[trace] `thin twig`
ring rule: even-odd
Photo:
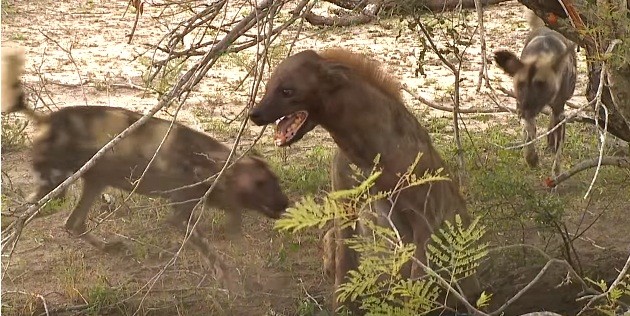
[[[592,189],[598,176],[602,158],[603,158],[608,126],[609,115],[608,108],[603,104],[602,100],[603,84],[608,76],[607,64],[604,60],[601,65],[602,69],[600,75],[600,82],[596,96],[595,113],[599,113],[600,107],[604,109],[605,115],[604,120],[604,130],[600,131],[600,145],[598,165],[589,187],[584,195],[584,199],[588,196]],[[622,42],[618,39],[614,39],[610,44],[606,51],[606,54],[610,54],[613,50],[616,45]]]
[[[408,93],[415,98],[415,99],[428,106],[435,109],[448,112],[455,112],[454,108],[440,105],[423,97],[417,93],[413,91],[405,84],[402,85],[402,90]],[[488,108],[466,108],[462,109],[459,109],[459,113],[464,114],[483,114],[515,112],[517,110],[514,109]]]
[[[619,283],[623,280],[623,278],[627,277],[627,273],[630,267],[630,254],[626,261],[624,266],[619,273],[617,277],[605,292],[601,293],[601,294],[589,296],[585,296],[577,300],[581,300],[590,299],[588,302],[577,315],[578,316],[585,312],[594,302],[598,300],[606,297],[610,294],[612,290],[616,288]]]
[[[82,84],[84,82],[84,81],[81,74],[80,69],[74,58],[72,54],[73,43],[72,42],[70,43],[68,48],[63,47],[59,42],[51,37],[47,34],[40,30],[37,31],[44,36],[47,39],[51,41],[57,45],[62,51],[66,53],[71,62],[74,66],[78,76],[79,76],[79,80]],[[88,105],[88,101],[84,86],[82,85],[81,86],[82,92],[84,100],[86,105]]]
[[[40,299],[42,301],[45,312],[42,315],[50,316],[50,312],[47,303],[45,299],[41,294],[23,291],[17,290],[9,290],[7,291],[3,291],[2,293],[3,295],[10,294],[18,294],[30,296]]]
[[[483,7],[480,0],[474,0],[474,3],[477,14],[478,26],[480,37],[481,58],[482,62],[478,77],[478,81],[476,89],[477,93],[479,93],[481,88],[482,83],[485,78],[486,84],[489,85],[488,71],[487,58],[487,53],[485,36],[485,32],[483,11]]]

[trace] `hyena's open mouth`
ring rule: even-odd
[[[283,117],[279,118],[276,122],[276,130],[274,140],[275,145],[280,147],[290,145],[294,139],[297,140],[307,131],[300,131],[304,127],[308,117],[308,112],[304,111],[298,111]]]

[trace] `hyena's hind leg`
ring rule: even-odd
[[[536,138],[537,133],[536,128],[535,116],[530,118],[524,118],[523,120],[524,126],[523,131],[523,135],[525,143],[530,143],[524,146],[524,157],[527,163],[530,167],[534,167],[538,166],[539,158],[535,146],[535,142],[531,142]]]
[[[552,175],[555,177],[560,173],[561,169],[561,165],[562,151],[564,143],[565,137],[565,123],[559,124],[564,120],[564,112],[562,109],[558,110],[553,109],[551,115],[549,124],[548,131],[552,130],[556,125],[560,124],[554,131],[549,133],[547,136],[547,150],[554,153],[554,157],[552,169]]]

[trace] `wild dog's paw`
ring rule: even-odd
[[[524,157],[528,165],[533,168],[537,167],[539,163],[539,157],[536,151],[525,151]]]

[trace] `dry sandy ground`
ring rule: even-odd
[[[273,231],[271,221],[256,215],[246,217],[244,239],[229,241],[222,234],[220,213],[204,218],[211,240],[238,269],[250,292],[245,300],[226,296],[204,272],[200,258],[194,251],[188,250],[153,283],[152,279],[162,268],[182,238],[159,221],[169,213],[166,209],[146,205],[151,201],[137,196],[128,206],[100,226],[97,233],[107,238],[122,238],[132,245],[131,253],[124,257],[107,256],[67,236],[62,227],[68,211],[58,212],[34,222],[27,228],[8,268],[4,259],[2,289],[44,295],[49,308],[56,309],[98,301],[110,303],[127,299],[127,304],[112,310],[111,314],[133,313],[146,293],[140,312],[155,315],[200,314],[295,315],[300,309],[326,303],[332,286],[321,273],[318,237],[313,233],[291,236]],[[127,45],[127,36],[133,24],[133,13],[124,14],[127,1],[10,1],[2,20],[2,45],[20,45],[26,47],[27,59],[25,82],[42,94],[37,106],[60,107],[85,104],[119,106],[143,112],[157,103],[156,96],[142,90],[144,74],[151,51],[148,47],[165,34],[167,27],[158,23],[159,7],[146,4],[132,43]],[[396,19],[387,19],[376,24],[338,29],[320,29],[306,24],[293,51],[339,46],[371,54],[383,62],[386,68],[408,86],[426,98],[450,107],[453,77],[432,53],[427,53],[423,66],[426,76],[416,75],[417,60],[421,51],[419,36]],[[236,56],[227,56],[211,70],[184,107],[178,119],[193,128],[218,131],[207,125],[209,121],[225,127],[214,136],[231,145],[240,120],[228,126],[225,122],[240,112],[246,104],[249,92],[248,81],[238,90],[233,89],[246,73],[238,62],[252,57],[253,49]],[[505,47],[519,52],[528,28],[516,2],[508,2],[485,11],[488,52]],[[479,93],[475,89],[482,60],[476,36],[462,67],[462,107],[496,107],[484,86]],[[9,206],[23,193],[27,194],[31,181],[26,164],[29,159],[24,149],[2,154],[3,190],[10,190]],[[290,160],[315,143],[333,147],[330,138],[319,129],[285,152]],[[440,117],[451,117],[449,113],[429,109],[405,93],[406,104],[427,121]],[[14,294],[3,296],[3,312],[19,313],[4,307],[19,305],[15,301],[33,304],[41,302],[25,294]],[[509,86],[509,79],[494,65],[489,66],[489,75],[494,85]],[[584,83],[582,77],[573,102],[583,104]],[[248,124],[245,141],[250,141],[261,129]],[[485,128],[488,122],[473,119],[466,121],[470,128]],[[289,43],[297,31],[296,26],[284,33],[282,41]],[[496,99],[504,105],[513,106],[513,100],[499,94]],[[92,216],[98,219],[109,212],[104,205]],[[260,141],[267,145],[271,145],[271,134],[268,130]],[[468,16],[468,28],[475,26],[475,13]],[[493,122],[506,120],[507,113],[493,116]],[[171,26],[178,21],[174,16],[169,22]],[[535,298],[528,306],[537,308]],[[160,112],[158,116],[169,117],[168,113]],[[145,284],[154,284],[150,290]]]

